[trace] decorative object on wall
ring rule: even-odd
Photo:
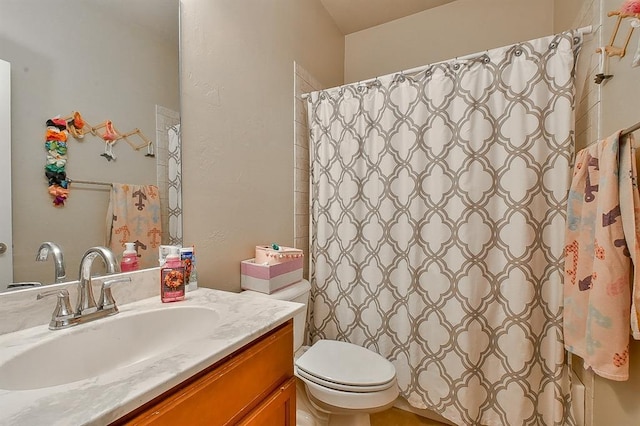
[[[68,127],[70,132],[74,138],[79,139],[84,138],[84,131],[85,123],[79,111],[74,111],[72,117],[68,122]]]
[[[633,18],[637,19],[640,18],[640,0],[626,0],[619,10],[608,12],[607,17],[617,16],[617,21],[608,45],[603,48],[599,48],[595,51],[599,53],[603,51],[609,56],[618,56],[621,58],[625,56],[627,48],[634,30],[634,25],[631,25],[622,47],[615,47],[615,40],[619,30],[622,21],[626,18]]]
[[[458,425],[496,425],[571,424],[569,368],[564,362],[562,331],[563,274],[565,213],[574,141],[574,63],[582,41],[578,33],[567,32],[409,71],[309,94],[308,116],[311,139],[312,287],[310,329],[311,340],[330,339],[348,341],[376,351],[394,363],[402,396],[414,407],[432,409]]]
[[[147,147],[146,157],[155,157],[153,144],[138,127],[128,132],[120,132],[115,126],[111,120],[106,120],[97,125],[93,126],[85,122],[79,112],[75,112],[70,116],[64,118],[69,124],[72,136],[77,139],[82,139],[85,134],[85,127],[93,135],[101,138],[105,143],[105,151],[101,156],[105,157],[109,162],[117,159],[112,149],[118,140],[125,140],[130,147],[136,151],[141,149]],[[136,143],[132,140],[132,136],[141,139],[141,142]],[[100,134],[99,130],[103,130]]]
[[[123,139],[136,151],[147,147],[146,157],[155,157],[153,144],[140,129],[136,128],[126,133],[121,133],[116,129],[111,120],[107,120],[95,126],[89,125],[84,119],[79,111],[74,111],[72,115],[62,118],[58,116],[46,121],[45,147],[47,151],[47,157],[45,169],[45,173],[49,186],[48,190],[52,197],[54,206],[63,206],[69,195],[69,187],[65,169],[66,168],[68,147],[67,142],[69,132],[75,139],[83,139],[86,133],[84,129],[88,129],[91,134],[99,137],[105,142],[105,150],[101,155],[109,161],[114,161],[116,157],[113,151],[114,144],[119,140]],[[136,144],[130,139],[133,135],[142,139],[142,143]],[[97,133],[100,129],[105,129],[102,134]]]
[[[47,156],[45,168],[45,175],[48,181],[48,192],[53,198],[53,202],[54,206],[63,206],[69,194],[66,174],[68,129],[66,120],[56,117],[46,121],[45,147],[47,152]]]
[[[101,155],[109,161],[115,160],[116,158],[113,152],[113,147],[118,140],[124,139],[133,149],[137,151],[145,147],[147,147],[146,157],[154,157],[153,143],[148,139],[140,129],[136,128],[124,134],[116,129],[111,120],[107,120],[94,127],[91,127],[91,133],[100,137],[105,141],[105,152]],[[142,141],[142,143],[135,144],[131,139],[132,136],[138,136]],[[105,129],[102,134],[97,133],[100,129]]]

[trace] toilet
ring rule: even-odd
[[[375,412],[384,410],[392,406],[399,394],[394,366],[382,356],[361,346],[334,340],[320,340],[308,348],[303,346],[310,287],[308,280],[303,280],[273,293],[267,294],[250,291],[242,291],[247,296],[267,297],[305,304],[305,309],[294,317],[294,372],[302,385],[297,386],[297,426],[370,426],[369,414]]]

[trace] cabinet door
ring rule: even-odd
[[[291,320],[284,325],[254,343],[236,352],[225,361],[212,367],[193,380],[177,387],[162,396],[112,424],[112,425],[145,426],[204,426],[235,425],[255,409],[264,405],[265,398],[270,398],[279,392],[293,375],[293,329]],[[269,426],[279,425],[282,423],[273,423]],[[295,399],[295,383],[293,389]]]
[[[295,378],[291,377],[285,384],[275,391],[248,415],[237,424],[240,426],[295,426],[296,422],[296,387]]]

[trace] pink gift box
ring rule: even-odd
[[[286,262],[270,265],[255,263],[255,259],[250,259],[241,261],[241,288],[245,290],[251,290],[268,294],[287,286],[302,280],[303,257],[297,257]]]

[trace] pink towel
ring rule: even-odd
[[[584,359],[586,367],[591,367],[596,374],[614,380],[627,380],[629,367],[629,338],[631,324],[639,322],[630,318],[632,304],[630,278],[633,258],[639,253],[637,238],[639,197],[636,182],[635,152],[632,136],[620,141],[618,132],[605,140],[584,149],[577,154],[573,177],[569,194],[565,254],[564,307],[564,336],[566,349]]]
[[[126,242],[134,242],[139,258],[139,265],[141,269],[157,266],[158,247],[161,243],[161,214],[158,188],[153,185],[135,185],[114,183],[112,187],[106,223],[107,229],[107,240],[106,245],[111,248],[116,256],[121,256]]]

